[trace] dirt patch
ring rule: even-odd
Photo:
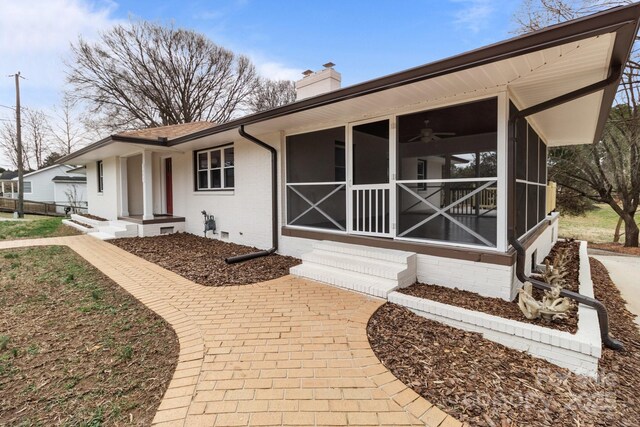
[[[368,327],[369,340],[376,355],[393,374],[418,393],[453,416],[474,426],[640,426],[640,398],[636,390],[636,384],[640,383],[640,334],[633,321],[634,316],[625,309],[624,302],[602,265],[592,259],[592,272],[596,297],[604,301],[610,312],[612,334],[624,342],[626,349],[623,353],[604,349],[598,381],[573,374],[567,370],[484,339],[480,334],[462,331],[421,317],[402,307],[387,302],[371,318]]]
[[[498,298],[485,297],[473,292],[431,284],[417,283],[411,286],[397,291],[405,294],[485,313],[505,318],[568,332],[573,334],[577,333],[578,319],[577,304],[569,310],[567,319],[556,321],[545,321],[541,319],[526,319],[517,305],[517,299],[511,302]],[[579,242],[557,242],[547,258],[553,260],[558,250],[568,249],[570,258],[569,273],[566,277],[567,281],[566,289],[576,291],[579,287]],[[542,291],[534,290],[534,295],[538,300],[542,299]]]
[[[640,247],[624,247],[624,245],[620,243],[589,243],[590,248],[602,250],[628,255],[640,256]]]
[[[179,349],[177,337],[169,325],[125,291],[66,247],[53,246],[0,251],[0,409],[0,425],[68,425],[81,426],[120,425],[150,425],[158,406],[175,370]]]
[[[237,264],[226,264],[224,259],[233,256],[251,253],[259,250],[255,248],[203,237],[187,233],[176,233],[151,237],[141,237],[108,240],[113,244],[144,259],[159,265],[201,285],[210,286],[238,285],[255,283],[273,279],[289,274],[289,269],[301,262],[295,258],[274,254],[264,257],[257,258]]]
[[[107,219],[94,215],[86,213],[81,213],[83,214],[78,214],[79,216],[93,220],[98,221],[108,221]]]

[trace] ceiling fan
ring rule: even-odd
[[[429,126],[429,119],[424,121],[425,126],[420,131],[418,135],[408,140],[408,142],[413,142],[418,141],[422,142],[427,143],[439,140],[444,136],[454,136],[457,134],[454,132],[434,132]]]

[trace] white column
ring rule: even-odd
[[[128,192],[127,169],[127,158],[119,158],[119,206],[120,204],[119,215],[125,217],[129,215],[128,206]]]
[[[152,152],[148,151],[144,151],[142,155],[142,174],[143,196],[143,219],[153,219],[153,187],[152,183],[153,179],[152,172]]]
[[[497,236],[497,249],[506,253],[508,246],[507,238],[508,208],[508,202],[507,185],[509,165],[508,134],[509,106],[509,99],[506,92],[500,92],[498,95],[498,103],[497,114],[498,118],[497,135],[497,174],[498,178],[497,189],[497,210],[496,214]]]

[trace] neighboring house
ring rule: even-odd
[[[75,205],[86,207],[86,176],[79,173],[69,173],[75,167],[64,165],[54,165],[39,170],[24,174],[23,178],[24,186],[24,199],[30,201],[52,203],[63,205],[70,205],[71,203],[67,193],[74,195]],[[11,179],[14,186],[13,198],[18,198],[18,176]]]
[[[17,191],[16,185],[13,179],[18,176],[18,171],[6,171],[0,174],[0,197],[8,198],[12,198],[14,191]]]
[[[637,31],[640,5],[633,4],[551,27],[456,56],[349,87],[339,89],[340,75],[330,67],[307,76],[297,83],[299,101],[222,124],[192,123],[113,135],[64,157],[60,162],[86,165],[89,213],[113,220],[119,218],[137,223],[140,236],[183,230],[196,234],[203,233],[202,209],[215,216],[218,233],[214,237],[299,257],[315,250],[317,257],[326,256],[316,242],[327,241],[361,245],[361,254],[374,253],[379,266],[394,259],[396,252],[366,251],[371,247],[415,252],[414,276],[423,282],[452,286],[511,300],[521,285],[514,276],[516,258],[509,241],[518,238],[527,249],[527,273],[547,255],[557,237],[558,217],[547,204],[547,150],[552,147],[592,143],[600,138],[620,80],[620,69],[626,62]],[[324,263],[325,281],[339,275],[340,256],[333,256],[334,268]],[[298,274],[319,278],[308,256]],[[272,166],[278,178],[272,190]]]

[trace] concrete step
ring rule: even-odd
[[[364,274],[397,281],[406,286],[411,285],[416,278],[411,276],[411,270],[404,264],[368,258],[363,256],[332,252],[316,249],[313,251],[302,255],[301,260],[305,263],[307,262]],[[406,285],[405,281],[412,281]]]
[[[65,219],[61,221],[63,222],[62,223],[68,226],[76,229],[83,233],[87,233],[93,231],[94,229],[91,225],[87,224],[81,225],[71,221],[72,220]]]
[[[107,240],[114,239],[117,237],[112,234],[99,231],[94,231],[96,232],[90,232],[86,235],[96,238],[100,240]]]
[[[398,286],[396,281],[345,270],[324,265],[316,264],[306,262],[290,269],[291,274],[343,288],[386,299],[389,293],[394,291]]]
[[[416,258],[416,253],[397,250],[372,247],[329,241],[321,241],[313,243],[313,248],[329,252],[334,252],[344,254],[354,255],[377,260],[408,264],[413,258],[414,262]]]
[[[324,241],[314,243],[312,251],[302,255],[302,264],[290,269],[291,274],[379,297],[386,298],[389,293],[398,288],[408,286],[416,282],[417,268],[417,257],[415,253],[395,250],[390,250],[350,244]]]

